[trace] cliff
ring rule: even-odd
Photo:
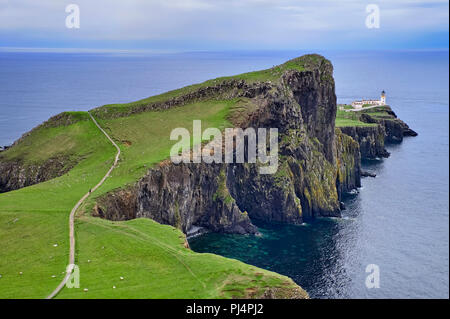
[[[266,81],[253,81],[230,79],[189,92],[186,96],[179,96],[173,100],[137,105],[123,114],[106,109],[95,110],[97,116],[114,117],[150,110],[184,105],[190,101],[217,98],[245,98],[237,113],[232,111],[227,118],[235,127],[279,128],[279,165],[276,174],[259,174],[259,164],[174,164],[168,161],[151,169],[134,185],[108,193],[98,199],[94,214],[101,217],[117,220],[145,217],[180,228],[186,233],[194,226],[203,227],[212,231],[242,233],[256,233],[256,228],[251,224],[252,219],[300,224],[306,219],[321,216],[340,216],[340,193],[360,186],[360,159],[358,143],[339,131],[335,132],[336,98],[331,63],[319,55],[309,55],[287,62],[297,67],[283,69],[277,78]]]
[[[343,133],[340,128],[336,128],[336,135],[337,163],[337,172],[336,185],[340,200],[342,195],[360,187],[361,187],[361,155],[358,142],[348,135]]]
[[[418,136],[417,132],[409,128],[409,127],[406,123],[399,119],[389,106],[383,106],[367,110],[362,113],[360,119],[362,122],[369,123],[375,123],[384,128],[385,132],[385,142],[390,143],[395,143],[402,142],[404,136]]]
[[[24,134],[7,149],[0,153],[0,193],[18,189],[46,181],[62,175],[68,172],[74,167],[81,157],[71,143],[65,144],[59,149],[53,146],[60,140],[63,142],[70,134],[66,128],[78,122],[88,120],[88,116],[82,112],[63,112],[51,118],[30,131]],[[59,132],[55,134],[47,134],[50,129],[55,129]]]
[[[360,149],[361,157],[370,159],[377,158],[387,157],[391,154],[385,149],[386,132],[383,125],[377,125],[375,126],[352,126],[340,127],[341,131],[347,135],[351,136],[354,140],[358,142]]]
[[[338,119],[343,120],[340,128],[342,132],[352,137],[359,145],[362,158],[372,159],[376,158],[389,157],[389,153],[385,148],[385,143],[398,143],[402,142],[404,136],[417,136],[417,133],[411,129],[406,123],[399,119],[389,106],[381,106],[373,108],[352,112],[339,111],[338,115]]]
[[[68,172],[74,166],[74,162],[70,160],[67,156],[59,156],[51,158],[43,162],[31,163],[24,163],[23,161],[15,159],[13,160],[4,160],[0,155],[0,193],[18,189],[28,186],[43,182],[62,175]]]

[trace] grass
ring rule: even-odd
[[[250,72],[233,76],[223,77],[218,78],[206,81],[202,83],[192,85],[153,96],[140,100],[128,103],[116,104],[110,104],[94,109],[94,114],[98,115],[101,119],[103,112],[112,113],[116,113],[120,114],[128,111],[131,109],[164,101],[188,94],[201,88],[218,84],[225,81],[236,80],[242,80],[250,82],[276,80],[276,74],[280,75],[281,67],[276,67],[273,69],[269,69],[260,71]]]
[[[74,149],[78,150],[81,160],[69,173],[44,183],[38,184],[15,191],[0,194],[0,267],[0,298],[43,298],[55,288],[61,278],[67,264],[69,247],[68,238],[68,216],[71,209],[81,196],[100,180],[111,164],[114,154],[114,150],[107,140],[91,121],[82,121],[64,128],[66,138],[56,140],[60,143],[67,144],[69,139]],[[35,130],[30,138],[34,140],[49,138],[48,143],[52,144],[54,151],[63,147],[51,142],[51,137],[61,135],[60,127]],[[34,153],[33,147],[39,152],[40,143],[27,145],[25,140],[23,146],[10,149],[4,153],[13,152],[18,157],[20,149],[24,154]],[[52,246],[57,243],[57,247]]]
[[[261,292],[268,286],[293,285],[287,279],[270,272],[259,269],[235,260],[228,259],[212,254],[198,254],[184,247],[184,236],[181,231],[170,226],[162,225],[148,219],[137,219],[124,222],[115,222],[89,217],[83,217],[77,221],[77,229],[79,240],[78,264],[80,268],[81,289],[64,289],[57,298],[217,298],[246,297],[246,289],[256,289]],[[83,288],[88,288],[88,292],[84,292]]]
[[[173,227],[159,224],[148,219],[139,219],[123,222],[114,222],[91,217],[89,210],[95,198],[111,190],[134,182],[151,166],[166,158],[174,141],[168,140],[171,128],[184,127],[192,131],[192,119],[201,119],[204,127],[227,127],[230,112],[240,108],[240,99],[226,101],[200,102],[164,111],[140,113],[128,117],[98,121],[120,145],[122,153],[118,166],[102,187],[93,194],[76,221],[76,263],[80,268],[81,288],[64,288],[57,298],[209,298],[248,297],[250,293],[260,294],[268,287],[282,287],[281,292],[286,293],[296,285],[286,277],[233,260],[210,254],[198,254],[184,248],[184,235]],[[77,114],[79,121],[69,125],[53,127],[47,126],[36,129],[18,145],[3,153],[4,158],[34,162],[45,160],[46,155],[68,155],[77,157],[77,164],[69,173],[49,181],[0,195],[0,298],[44,298],[56,287],[62,278],[68,259],[68,216],[71,209],[80,198],[101,179],[113,162],[115,150],[111,144],[92,122]]]
[[[373,113],[384,112],[391,111],[391,108],[388,106],[378,106],[362,111],[365,113],[371,114]]]
[[[365,123],[358,120],[347,119],[343,118],[337,118],[335,124],[336,127],[357,127],[355,126],[361,127],[365,127],[376,126],[376,124],[369,123]]]
[[[223,128],[231,126],[227,119],[232,110],[239,109],[242,99],[234,99],[221,101],[199,102],[168,110],[139,113],[131,116],[111,119],[99,120],[100,124],[121,147],[121,158],[118,165],[107,180],[87,202],[86,209],[90,210],[93,206],[96,198],[114,189],[125,187],[142,177],[149,168],[169,157],[171,147],[176,142],[170,140],[170,133],[174,128],[181,127],[188,129],[191,135],[191,146],[201,141],[193,140],[192,131],[193,120],[202,120],[202,130],[210,127]]]
[[[84,117],[79,115],[80,112],[66,112],[76,114],[78,125],[70,126],[69,130],[66,126],[58,126],[53,128],[43,127],[33,130],[30,135],[23,139],[21,143],[0,154],[0,159],[9,160],[17,160],[26,161],[26,163],[40,163],[56,155],[81,156],[85,154],[88,146],[84,143],[90,132],[86,132],[86,126],[90,126],[90,119],[86,112]]]
[[[346,104],[338,104],[338,108],[341,107],[345,109],[345,110],[352,109],[354,108],[350,105]]]
[[[377,124],[370,123],[366,123],[359,120],[360,112],[348,112],[341,110],[337,110],[335,124],[336,127],[365,127],[376,126]]]
[[[290,60],[282,64],[268,69],[250,72],[231,76],[221,77],[178,89],[169,91],[165,93],[153,96],[129,103],[117,104],[110,104],[102,106],[93,110],[93,113],[99,118],[113,117],[116,115],[126,114],[130,110],[139,108],[139,107],[153,104],[182,96],[204,87],[217,85],[226,81],[237,80],[242,80],[248,83],[261,82],[277,82],[285,71],[290,70],[294,70],[300,72],[307,71],[313,66],[316,68],[324,58],[318,55],[311,54]]]

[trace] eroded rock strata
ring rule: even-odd
[[[385,148],[386,132],[383,125],[377,125],[375,126],[358,126],[340,127],[341,131],[347,135],[351,136],[354,140],[358,142],[360,149],[361,157],[371,159],[378,158],[389,157],[389,152]]]
[[[13,161],[6,160],[4,162],[0,156],[0,193],[18,189],[28,186],[43,182],[62,175],[66,173],[74,166],[75,162],[69,160],[69,158],[65,156],[55,156],[41,163],[29,163],[25,164],[19,160],[11,160]]]
[[[379,116],[373,114],[377,113],[367,112],[363,113],[360,118],[362,122],[371,123],[376,123],[383,127],[385,131],[385,141],[389,143],[397,143],[402,141],[404,136],[418,136],[417,132],[409,128],[409,127],[406,123],[399,119],[389,106],[385,106],[381,109],[387,114]]]

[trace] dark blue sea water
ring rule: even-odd
[[[363,163],[365,168],[377,172],[377,178],[364,178],[359,194],[351,196],[346,200],[347,209],[342,219],[320,219],[302,226],[276,225],[257,222],[263,235],[259,237],[215,234],[208,234],[190,241],[191,247],[198,252],[214,252],[290,276],[316,298],[449,298],[449,127],[448,52],[413,51],[392,52],[321,52],[334,63],[337,96],[339,104],[363,97],[377,98],[381,90],[386,90],[388,102],[399,116],[419,133],[418,137],[405,139],[402,144],[388,146],[391,158]],[[211,78],[269,67],[306,52],[247,52],[243,53],[202,53],[155,55],[109,54],[0,53],[0,145],[10,144],[23,133],[55,114],[65,110],[86,110],[108,103],[127,102]],[[367,264],[377,264],[380,270],[380,288],[367,289],[365,285]]]

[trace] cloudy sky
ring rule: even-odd
[[[419,49],[448,48],[449,26],[449,0],[278,0],[82,0],[0,0],[0,48],[63,48],[182,51],[192,50],[285,49]],[[68,29],[65,24],[66,16],[65,7],[72,3],[80,7],[80,29]],[[366,7],[369,3],[378,5],[380,12],[380,28],[366,28]]]

